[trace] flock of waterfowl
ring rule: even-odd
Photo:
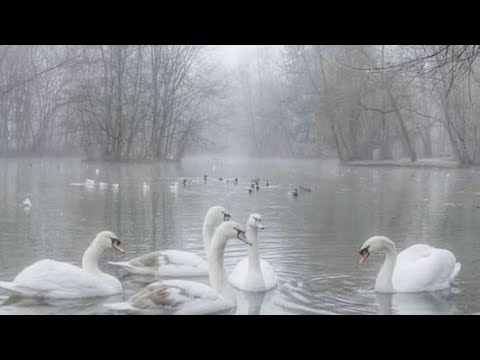
[[[164,277],[186,277],[209,276],[210,286],[199,282],[175,279],[155,282],[148,285],[123,303],[103,304],[107,308],[120,311],[150,313],[196,314],[213,313],[234,307],[235,303],[222,292],[230,284],[241,290],[261,292],[274,288],[279,283],[271,266],[259,257],[257,235],[258,230],[263,228],[261,215],[253,213],[249,218],[245,228],[238,223],[230,220],[231,214],[222,206],[212,206],[205,216],[202,228],[202,236],[207,255],[205,260],[195,254],[179,250],[170,250],[158,251],[143,255],[126,262],[110,262],[111,265],[118,266],[131,273]],[[97,265],[104,250],[112,248],[117,253],[125,254],[121,242],[116,234],[110,231],[101,231],[83,254],[82,267],[49,259],[40,260],[21,271],[12,282],[0,281],[0,287],[7,290],[15,297],[47,299],[72,299],[115,295],[123,292],[122,283],[115,277],[101,271]],[[232,239],[237,239],[249,246],[249,256],[240,262],[228,278],[223,263],[224,252],[227,242]]]
[[[272,266],[260,257],[258,231],[264,229],[261,215],[256,213],[250,215],[245,226],[233,221],[230,212],[222,206],[212,206],[205,215],[201,234],[206,256],[206,260],[193,253],[180,250],[160,250],[125,261],[108,263],[132,274],[150,275],[160,278],[168,277],[173,279],[154,281],[123,302],[103,304],[106,308],[116,312],[137,313],[202,314],[216,313],[236,306],[234,299],[228,294],[231,287],[248,292],[265,292],[274,289],[279,281]],[[0,287],[8,291],[15,297],[69,299],[107,296],[124,293],[123,286],[119,279],[100,270],[98,263],[103,252],[108,249],[124,255],[121,241],[116,234],[110,231],[101,231],[94,239],[83,255],[81,268],[68,263],[47,259],[41,260],[27,267],[18,274],[12,282],[0,281]],[[360,263],[365,262],[373,253],[385,253],[385,261],[375,281],[376,292],[391,293],[404,292],[408,293],[436,291],[449,288],[462,267],[450,251],[421,244],[414,245],[399,253],[393,241],[383,236],[372,236],[360,248]],[[231,240],[239,240],[247,246],[249,256],[239,262],[231,273],[227,274],[224,265],[224,255],[227,243]],[[253,179],[248,189],[249,193],[261,190],[261,179]],[[289,192],[293,196],[297,197],[299,191],[310,192],[313,188],[303,185]],[[209,285],[199,282],[180,278],[208,276]],[[33,205],[28,195],[20,206],[29,210]],[[95,186],[95,182],[88,178],[82,185],[86,187]],[[238,178],[232,179],[217,178],[221,181],[238,184]],[[149,184],[143,182],[143,192],[149,192]],[[179,185],[177,181],[169,188],[175,191]],[[271,187],[269,180],[264,180],[264,187]],[[112,184],[113,190],[118,190],[119,184]],[[183,179],[182,185],[187,187],[187,180]],[[206,174],[202,179],[206,182],[208,178]]]

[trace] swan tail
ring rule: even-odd
[[[26,287],[22,287],[14,284],[14,282],[10,282],[0,281],[0,288],[7,290],[11,293],[12,296],[16,296],[32,298],[42,298],[43,294],[37,290]]]
[[[453,282],[454,278],[455,279],[459,272],[461,268],[461,264],[457,262],[455,265],[454,269],[450,278],[450,282]]]
[[[0,281],[0,288],[2,288],[10,291],[14,291],[13,286],[13,282],[10,282]]]

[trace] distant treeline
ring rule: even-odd
[[[214,74],[215,64],[210,61],[205,47],[184,45],[151,45],[43,46],[5,45],[0,47],[0,155],[69,154],[83,154],[89,159],[115,160],[134,159],[179,160],[187,151],[210,145],[203,133],[218,120],[219,114],[211,104],[224,95],[224,80]]]
[[[363,160],[384,160],[408,157],[413,162],[420,158],[453,156],[463,165],[480,164],[480,83],[477,45],[428,45],[422,46],[342,45],[334,46],[306,45],[260,46],[228,73],[211,46],[185,45],[100,45],[88,46],[66,45],[50,46],[2,45],[0,49],[0,156],[43,154],[81,154],[92,160],[161,160],[178,161],[188,153],[234,151],[260,157],[275,156],[300,157],[336,157],[342,161]]]

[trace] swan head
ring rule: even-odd
[[[264,227],[262,223],[262,219],[260,214],[254,213],[256,214],[251,214],[247,222],[247,226],[256,229],[264,229]]]
[[[212,206],[207,213],[206,218],[207,218],[209,223],[214,224],[219,224],[225,221],[229,221],[231,219],[231,215],[230,214],[224,207],[220,206]]]
[[[107,249],[111,248],[116,252],[123,254],[125,253],[125,252],[121,246],[121,242],[118,237],[117,235],[110,231],[103,231],[99,233],[98,233],[95,239],[95,242],[99,244],[102,248]]]
[[[229,239],[238,239],[248,245],[253,246],[247,239],[245,232],[239,223],[232,221],[226,221],[219,225],[216,231],[216,234],[221,236],[225,241]]]
[[[359,265],[365,262],[371,254],[379,252],[383,250],[387,251],[388,250],[396,250],[396,246],[391,240],[384,236],[375,236],[368,238],[361,247],[359,253],[361,257],[359,261]]]

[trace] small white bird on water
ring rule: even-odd
[[[31,207],[32,207],[32,203],[29,194],[28,193],[25,199],[21,204],[21,205],[26,212],[30,211]]]
[[[143,184],[143,190],[144,196],[150,189],[150,185],[145,182]]]
[[[179,183],[178,181],[174,183],[175,184],[169,185],[169,187],[171,192],[176,192],[178,191],[178,187]]]

